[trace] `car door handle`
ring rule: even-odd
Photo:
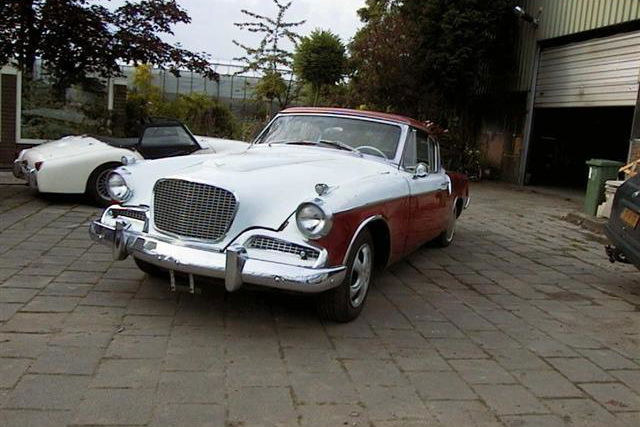
[[[448,190],[449,188],[449,184],[446,182],[445,182],[441,184],[440,187],[441,190]]]

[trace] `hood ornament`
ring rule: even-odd
[[[329,187],[328,185],[323,183],[320,183],[315,185],[315,190],[319,197],[327,193],[329,189]]]

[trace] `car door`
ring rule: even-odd
[[[436,140],[420,130],[412,129],[408,138],[403,159],[403,167],[407,175],[410,191],[409,233],[406,240],[406,249],[410,251],[437,237],[445,227],[447,216],[451,183],[449,178],[441,167]],[[427,169],[422,169],[419,165],[424,165]]]
[[[200,147],[192,136],[182,125],[176,124],[167,125],[149,126],[144,129],[137,148],[145,159],[154,159],[184,155],[190,154],[200,149]]]

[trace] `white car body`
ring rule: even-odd
[[[122,157],[132,157],[138,160],[143,160],[143,156],[137,150],[114,146],[93,137],[92,136],[70,136],[46,143],[21,151],[14,164],[14,176],[24,179],[38,192],[47,193],[82,194],[87,190],[88,180],[92,172],[102,165],[113,163],[121,164]],[[197,136],[196,140],[202,149],[192,154],[215,153],[221,153],[233,151],[241,151],[249,147],[246,143],[239,141]],[[41,168],[35,167],[40,163]]]

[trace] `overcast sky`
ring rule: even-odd
[[[228,61],[243,54],[243,51],[232,43],[233,38],[244,44],[255,45],[256,36],[248,31],[242,31],[234,26],[233,23],[246,21],[240,9],[246,9],[260,14],[275,17],[277,8],[271,0],[178,0],[179,4],[187,10],[192,19],[192,24],[176,26],[174,39],[190,50],[203,51],[210,54],[213,59]],[[305,35],[317,28],[328,29],[337,34],[346,42],[354,35],[360,24],[356,11],[364,5],[365,0],[294,0],[286,16],[287,21],[307,20],[306,24],[300,27],[300,34]]]

